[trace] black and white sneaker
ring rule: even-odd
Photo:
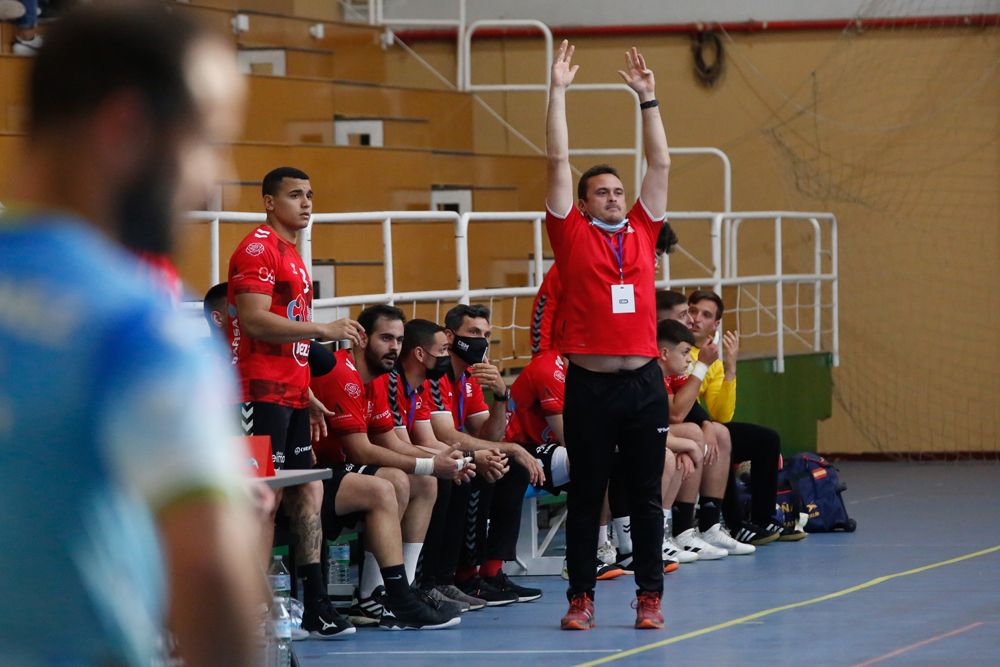
[[[416,586],[412,586],[410,590],[421,602],[449,617],[458,617],[465,609],[463,604],[439,594],[432,595],[428,592]]]
[[[443,609],[436,607],[431,599],[417,589],[411,588],[406,595],[396,598],[387,595],[382,598],[383,609],[379,624],[380,628],[386,630],[428,630],[441,629],[457,625],[461,622],[457,612],[453,615]]]
[[[370,597],[364,598],[360,597],[360,592],[356,589],[355,595],[357,602],[348,609],[346,613],[351,622],[356,626],[360,627],[377,625],[381,617],[383,607],[380,601],[385,594],[385,589],[382,585],[375,588]]]
[[[763,528],[749,521],[744,521],[734,536],[737,541],[758,546],[766,545],[779,539],[781,532],[781,527],[773,524],[769,524],[768,528]]]
[[[634,574],[633,565],[633,555],[631,552],[627,553],[623,553],[620,551],[616,551],[616,560],[614,564],[617,568],[622,570],[623,574]]]
[[[522,586],[515,583],[501,570],[496,577],[483,577],[484,581],[500,591],[511,592],[517,596],[516,602],[529,602],[539,599],[543,594],[541,589]]]
[[[311,638],[324,639],[341,639],[355,633],[356,629],[348,619],[340,614],[327,600],[314,609],[308,609],[304,612],[302,622],[302,629],[308,631]]]
[[[477,576],[472,579],[458,584],[459,589],[467,594],[485,601],[488,607],[504,606],[518,601],[518,595],[511,591],[503,591],[499,590],[481,577]]]

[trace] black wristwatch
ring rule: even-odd
[[[508,401],[510,397],[510,391],[509,386],[503,395],[494,395],[494,401],[504,402]]]

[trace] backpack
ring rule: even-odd
[[[855,531],[857,522],[849,517],[841,494],[847,487],[840,479],[838,470],[822,457],[812,453],[803,453],[786,459],[778,475],[778,501],[786,517],[797,515],[799,511],[808,514],[805,532]]]

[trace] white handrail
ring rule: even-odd
[[[508,20],[478,20],[471,23],[462,31],[459,42],[460,62],[464,62],[461,72],[460,85],[460,90],[469,91],[509,91],[508,84],[487,85],[483,84],[473,84],[471,78],[471,45],[472,37],[477,30],[486,27],[528,27],[538,29],[542,34],[545,41],[545,84],[518,84],[518,90],[526,91],[547,92],[550,86],[551,76],[551,65],[553,57],[553,38],[550,28],[541,21],[529,19],[510,19]]]

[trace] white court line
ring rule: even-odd
[[[621,651],[621,647],[612,649],[552,650],[539,649],[535,650],[433,650],[423,651],[419,650],[403,651],[331,651],[326,655],[405,655],[409,656],[428,655],[492,655],[515,654],[572,654],[615,653]]]

